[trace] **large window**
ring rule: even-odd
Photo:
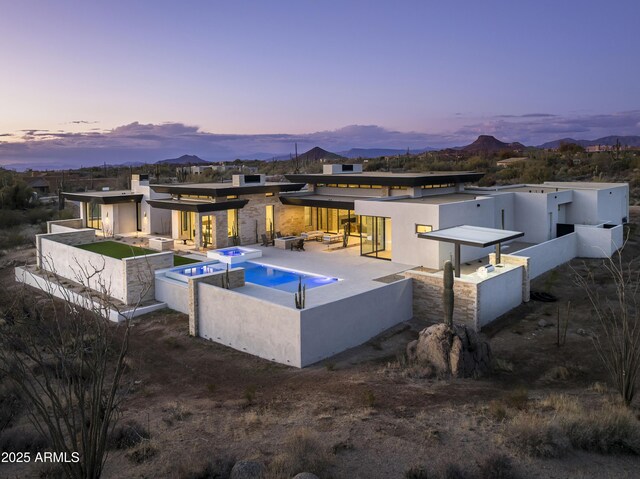
[[[358,225],[358,218],[353,210],[331,208],[313,207],[305,207],[304,212],[304,218],[305,226],[315,230],[319,230],[331,233],[338,233],[342,231],[346,228],[350,236],[359,236]]]
[[[212,240],[214,223],[216,217],[207,215],[202,217],[202,237],[203,245],[205,248],[213,244]]]
[[[102,220],[101,216],[102,210],[102,205],[94,202],[84,204],[86,205],[86,216],[87,228],[102,229]]]
[[[268,232],[275,231],[275,209],[274,205],[267,205],[266,208],[266,229]]]
[[[361,246],[361,255],[373,257],[387,260],[391,260],[391,219],[383,217],[361,216],[361,229],[362,233]]]
[[[227,210],[228,220],[228,237],[238,236],[239,234],[238,209],[231,209]]]

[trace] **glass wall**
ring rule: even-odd
[[[358,217],[353,210],[331,208],[313,207],[304,207],[304,217],[305,227],[315,230],[319,230],[336,234],[343,231],[346,227],[350,236],[359,236],[358,223]]]
[[[180,239],[187,240],[192,240],[194,237],[195,217],[195,213],[184,211],[179,212],[180,218]]]
[[[91,202],[89,203],[85,203],[85,213],[87,228],[102,229],[102,217],[101,219],[102,209],[101,204]]]
[[[203,247],[209,247],[213,242],[212,240],[215,217],[211,216],[202,216],[202,237]]]
[[[232,237],[239,234],[238,209],[227,209],[228,221],[228,237]]]
[[[274,205],[267,205],[266,208],[266,231],[269,232],[275,232],[275,209]]]
[[[383,217],[361,216],[360,227],[362,233],[361,242],[361,255],[373,257],[382,259],[391,260],[391,219]]]

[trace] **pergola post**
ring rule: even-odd
[[[455,277],[460,277],[460,254],[461,248],[459,243],[455,243],[454,262],[454,269]]]
[[[500,264],[501,262],[501,243],[497,243],[496,245],[495,254],[495,260],[496,264]]]

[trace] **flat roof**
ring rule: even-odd
[[[441,171],[435,172],[396,173],[384,172],[343,173],[323,174],[290,174],[285,176],[289,181],[296,182],[301,182],[313,184],[323,183],[362,184],[378,184],[384,186],[399,186],[412,187],[445,183],[456,183],[473,182],[477,181],[483,177],[484,173],[457,171]]]
[[[314,194],[304,195],[297,195],[284,195],[279,197],[282,204],[286,205],[299,206],[324,207],[330,208],[347,209],[352,210],[355,208],[354,201],[359,200],[366,200],[379,197],[359,196],[345,196],[323,195]]]
[[[524,233],[515,231],[466,225],[455,226],[457,227],[446,228],[426,233],[417,234],[419,238],[454,243],[482,248],[524,236]]]
[[[109,190],[107,191],[102,191],[80,192],[75,193],[69,192],[63,192],[62,194],[64,198],[72,201],[89,202],[94,202],[100,204],[111,204],[131,202],[138,202],[142,201],[143,195],[134,193],[129,190]]]
[[[174,184],[158,184],[150,185],[154,192],[165,193],[180,195],[186,195],[213,196],[213,197],[234,195],[268,193],[275,193],[291,191],[298,191],[304,187],[306,183],[274,182],[267,182],[263,184],[248,184],[241,186],[235,186],[231,183],[196,183]]]
[[[203,213],[209,212],[243,208],[249,201],[245,199],[239,199],[217,202],[204,201],[186,200],[159,199],[157,200],[147,200],[147,203],[154,208]]]
[[[396,200],[390,199],[388,200],[391,201],[405,203],[439,204],[453,203],[467,201],[475,201],[479,195],[484,199],[486,196],[469,193],[449,193],[451,194],[434,195],[430,195],[414,198],[400,198]]]

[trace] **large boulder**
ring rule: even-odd
[[[302,472],[297,474],[292,478],[295,479],[320,479],[315,474],[307,472]]]
[[[263,479],[265,475],[265,468],[263,464],[255,461],[242,460],[237,462],[236,462],[231,471],[230,479]]]
[[[481,340],[475,331],[463,325],[454,325],[453,329],[444,324],[437,324],[426,328],[419,333],[419,338],[407,344],[407,355],[410,363],[417,364],[430,370],[432,374],[443,378],[448,377],[463,378],[480,376],[491,369],[491,351],[488,343]]]

